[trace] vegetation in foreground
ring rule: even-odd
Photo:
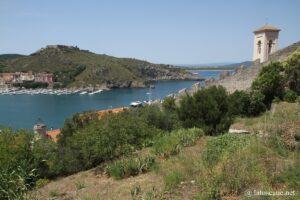
[[[23,130],[13,131],[9,129],[3,129],[0,134],[0,179],[0,199],[19,199],[26,198],[27,191],[47,183],[46,179],[52,179],[59,176],[64,176],[95,167],[105,163],[111,163],[107,168],[107,174],[119,179],[140,174],[153,170],[163,177],[166,194],[156,190],[148,191],[146,195],[156,197],[166,195],[171,198],[183,189],[179,186],[191,182],[186,186],[194,189],[191,195],[201,199],[219,199],[223,197],[243,197],[243,193],[248,189],[258,188],[264,190],[295,188],[299,185],[299,159],[299,141],[297,141],[297,124],[299,120],[298,103],[297,109],[287,110],[284,116],[293,116],[286,119],[288,123],[293,123],[285,128],[292,131],[292,141],[295,145],[290,147],[284,139],[288,133],[275,126],[258,131],[264,131],[260,136],[250,135],[244,136],[225,134],[237,116],[248,117],[240,120],[254,120],[263,121],[264,114],[260,117],[256,117],[267,109],[271,108],[272,102],[284,100],[291,102],[295,100],[294,94],[299,95],[300,90],[299,86],[300,55],[298,51],[284,63],[272,63],[264,68],[253,84],[251,91],[245,92],[237,92],[229,96],[223,87],[213,87],[199,91],[192,96],[185,96],[177,106],[171,98],[161,108],[154,106],[131,110],[118,114],[108,115],[99,121],[93,113],[77,114],[65,122],[58,143],[47,140],[39,140],[34,142],[31,134]],[[202,139],[207,142],[197,154],[185,150]],[[151,148],[153,156],[144,158],[131,156],[146,148]],[[132,193],[134,198],[138,198],[143,195],[137,187]],[[51,197],[56,197],[61,194],[56,190],[48,192]]]

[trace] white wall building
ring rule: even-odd
[[[266,25],[254,31],[254,40],[253,57],[253,61],[260,59],[261,63],[266,61],[268,60],[268,56],[278,50],[278,43],[279,31],[281,30],[269,24],[266,24]]]

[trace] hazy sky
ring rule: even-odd
[[[72,45],[98,53],[102,53],[119,57],[129,57],[142,59],[157,63],[186,64],[228,62],[234,62],[252,59],[253,30],[265,24],[267,17],[269,23],[281,29],[279,43],[280,48],[300,40],[300,0],[294,0],[155,0],[47,0],[0,0],[0,53],[12,53],[29,54],[49,44],[61,44]]]

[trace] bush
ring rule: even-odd
[[[286,62],[284,67],[285,69],[285,76],[287,81],[287,85],[289,88],[291,90],[295,92],[299,95],[300,95],[300,49],[298,48],[296,52],[290,56]]]
[[[284,100],[290,103],[292,103],[296,101],[298,96],[297,93],[291,90],[289,90],[285,93]]]
[[[202,157],[205,165],[211,167],[217,164],[223,157],[233,153],[245,147],[246,145],[250,143],[250,138],[249,136],[245,136],[232,134],[226,134],[215,138],[211,138],[207,143],[204,150],[203,151],[203,155]]]
[[[147,172],[154,166],[155,162],[155,158],[150,156],[148,156],[144,158],[135,158],[121,159],[113,162],[106,167],[105,171],[107,175],[115,178],[116,179],[120,179],[125,178],[130,176],[134,176]]]
[[[185,96],[180,102],[180,107],[177,109],[179,118],[185,128],[196,127],[202,128],[206,134],[211,135],[216,135],[221,134],[227,131],[232,122],[232,116],[229,110],[229,105],[228,96],[225,89],[221,86],[214,86],[198,91],[192,96]]]
[[[31,146],[32,136],[31,134],[24,130],[13,131],[10,129],[2,129],[0,133],[0,192],[0,199],[22,199],[24,194],[30,189],[34,187],[35,182],[38,178],[37,167],[35,164]]]
[[[171,112],[176,110],[175,98],[171,96],[167,97],[165,97],[163,102],[162,105],[163,109],[166,111],[171,111]]]
[[[36,181],[36,185],[35,188],[41,188],[48,184],[49,182],[49,180],[45,178],[41,179],[39,179]]]
[[[15,167],[8,169],[0,169],[0,199],[2,200],[19,199],[24,199],[24,196],[28,190],[32,189],[34,185],[34,181],[37,177],[37,175],[35,169],[28,171],[25,167],[20,165],[20,166]]]
[[[178,154],[181,151],[182,147],[193,145],[196,141],[199,138],[204,135],[203,131],[200,129],[196,128],[192,128],[187,130],[183,129],[177,130],[163,136],[156,141],[153,147],[155,154],[162,156],[165,158],[169,158],[170,156]]]
[[[230,113],[235,116],[248,116],[249,114],[249,109],[248,111],[251,101],[250,94],[244,91],[235,91],[234,93],[229,96],[230,108]]]
[[[155,154],[162,156],[165,158],[169,158],[170,156],[178,154],[181,150],[182,149],[182,145],[179,138],[174,136],[164,136],[158,140],[154,145],[154,150]]]
[[[250,94],[250,104],[248,108],[248,116],[256,116],[266,111],[266,105],[264,103],[265,96],[258,90],[252,90]]]
[[[151,106],[146,106],[137,110],[136,113],[132,113],[133,115],[137,115],[139,117],[149,125],[162,130],[166,131],[170,131],[176,129],[180,127],[180,124],[177,116],[175,112],[167,110],[165,111],[161,111],[159,107],[155,105],[149,105]]]

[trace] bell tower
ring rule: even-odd
[[[278,48],[278,40],[280,29],[277,28],[269,24],[266,24],[266,25],[254,31],[254,40],[253,57],[253,61],[260,59],[260,63],[267,61],[270,54],[274,53]]]

